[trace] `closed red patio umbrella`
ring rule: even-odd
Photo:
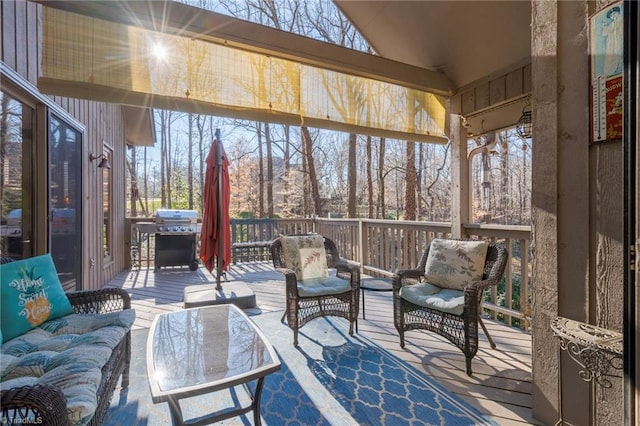
[[[217,282],[216,290],[221,288],[220,282],[222,273],[226,271],[231,261],[231,244],[229,210],[230,200],[230,189],[228,168],[229,163],[221,141],[219,130],[217,130],[206,161],[206,169],[204,189],[204,206],[200,239],[200,258],[210,273],[216,266]]]

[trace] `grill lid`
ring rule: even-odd
[[[193,210],[182,210],[162,209],[158,209],[155,214],[155,219],[156,223],[160,224],[165,223],[174,223],[178,222],[183,223],[197,223],[197,211]]]

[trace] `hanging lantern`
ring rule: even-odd
[[[516,130],[518,134],[521,138],[532,138],[532,113],[530,105],[526,105],[523,109],[522,115],[516,125]]]

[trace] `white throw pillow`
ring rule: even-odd
[[[327,277],[328,271],[324,239],[321,235],[306,235],[302,236],[282,236],[281,241],[283,252],[283,256],[286,266],[294,271],[298,281]]]
[[[482,279],[488,246],[488,243],[483,241],[464,241],[440,239],[434,239],[431,243],[427,260],[425,267],[425,277],[427,282],[443,288],[462,290],[468,282],[478,281]]]

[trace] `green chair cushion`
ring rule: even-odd
[[[298,295],[302,297],[309,297],[326,295],[339,294],[347,292],[351,290],[350,281],[333,276],[327,276],[329,277],[310,279],[297,282]]]
[[[464,311],[464,291],[442,288],[429,283],[425,282],[412,285],[404,286],[400,289],[399,293],[400,297],[416,305],[456,315],[461,315]]]

